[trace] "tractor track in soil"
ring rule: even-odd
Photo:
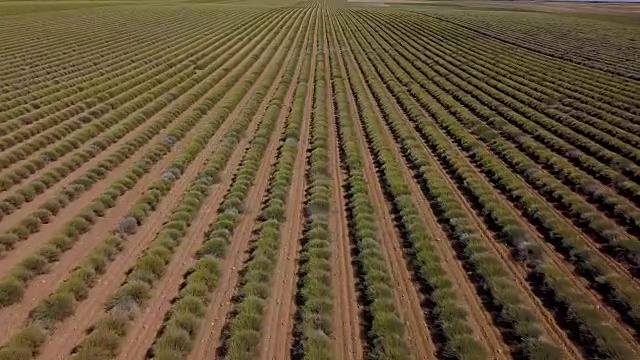
[[[202,359],[217,358],[222,339],[222,331],[227,321],[227,317],[233,306],[232,300],[237,291],[237,286],[240,279],[240,271],[248,256],[247,250],[254,227],[255,217],[259,214],[259,210],[249,210],[244,212],[230,242],[230,246],[226,256],[221,265],[223,270],[218,281],[218,285],[210,301],[202,326],[199,330],[189,359],[197,360]],[[304,50],[307,46],[308,39],[305,39],[293,78],[279,112],[276,128],[271,137],[263,159],[257,172],[257,178],[248,193],[245,202],[245,209],[259,209],[268,186],[272,167],[275,162],[279,144],[279,140],[284,130],[290,112],[295,90],[304,59]]]
[[[334,327],[334,353],[342,360],[350,359],[357,360],[364,360],[364,355],[361,334],[361,314],[356,287],[352,255],[352,245],[350,241],[345,200],[346,196],[344,188],[346,174],[341,165],[340,152],[338,146],[336,115],[332,100],[333,96],[329,66],[329,56],[326,50],[324,55],[325,69],[325,78],[327,98],[327,118],[330,122],[328,129],[329,156],[333,191],[332,208],[329,221],[330,231],[333,235],[332,248],[332,284],[334,288],[335,302],[333,321]],[[324,43],[328,44],[327,29],[325,24]],[[328,45],[329,49],[334,49]]]
[[[309,58],[310,67],[305,97],[303,119],[297,155],[294,163],[291,184],[287,197],[287,207],[281,233],[285,243],[281,243],[274,275],[275,284],[266,306],[265,320],[263,324],[264,334],[261,342],[260,359],[265,360],[286,359],[293,342],[293,318],[295,311],[295,292],[297,281],[297,263],[296,259],[301,247],[300,241],[304,225],[304,205],[306,182],[305,178],[307,150],[309,146],[310,123],[313,100],[316,59],[317,52],[319,15],[316,11],[313,38],[313,52]]]
[[[102,305],[108,297],[120,284],[125,278],[127,269],[138,259],[135,253],[129,253],[125,252],[126,256],[121,256],[110,266],[108,271],[101,278],[100,284],[78,308],[73,316],[58,327],[41,352],[43,354],[42,359],[61,359],[68,355],[73,347],[93,320],[101,317],[105,313]],[[232,123],[229,117],[221,126],[208,144],[180,178],[158,207],[163,211],[160,215],[154,214],[141,227],[136,234],[129,239],[126,245],[135,245],[139,255],[144,249],[147,244],[153,240],[153,236],[161,227],[164,220],[170,216],[170,205],[175,203],[179,200],[189,184],[189,180],[197,175],[197,172],[211,154],[218,146],[221,138]],[[236,84],[242,84],[250,72],[246,72]],[[175,256],[182,253],[186,247],[183,242]],[[163,166],[158,173],[152,179],[158,178],[164,169]],[[251,123],[250,132],[255,130],[257,124]],[[234,161],[238,162],[240,155],[235,154]],[[120,202],[127,206],[134,201],[133,198],[131,202]],[[115,279],[106,278],[107,274],[112,275]],[[232,167],[226,166],[225,171],[230,171]],[[216,184],[216,190],[222,186]],[[48,349],[49,346],[56,349]],[[248,44],[245,48],[252,45]]]
[[[0,320],[4,323],[24,323],[32,309],[43,299],[54,291],[58,286],[64,282],[71,271],[84,256],[92,251],[101,239],[126,212],[130,204],[142,194],[150,183],[159,177],[166,167],[181,151],[186,145],[191,134],[196,133],[198,128],[202,126],[202,122],[197,124],[183,139],[179,141],[166,156],[153,166],[149,173],[143,176],[134,187],[119,198],[116,206],[108,210],[103,217],[98,219],[93,228],[81,237],[74,247],[62,255],[58,261],[52,265],[48,273],[38,276],[30,282],[25,290],[23,301],[4,308],[0,309]],[[196,102],[171,123],[130,158],[108,174],[105,178],[96,183],[91,189],[69,206],[59,212],[55,220],[48,224],[43,226],[41,231],[18,245],[16,249],[22,245],[20,252],[21,256],[11,256],[1,259],[7,262],[0,263],[0,271],[8,271],[22,259],[38,249],[46,241],[46,237],[60,229],[66,222],[70,218],[87,205],[96,195],[101,193],[111,182],[119,178],[122,172],[139,160],[163,133],[167,132],[171,125],[177,122],[199,104]],[[0,331],[0,344],[5,342],[21,328],[16,327],[3,327]],[[219,90],[219,86],[215,86],[200,98]],[[131,246],[134,241],[128,241],[124,246]],[[161,212],[168,211],[163,207],[159,207]],[[218,131],[224,130],[226,122]],[[55,229],[46,229],[50,225]],[[140,127],[137,131],[145,131]]]
[[[404,264],[403,251],[400,247],[400,240],[392,221],[392,215],[387,206],[376,207],[384,252],[384,256],[390,268],[392,281],[395,283],[394,290],[395,303],[408,330],[407,338],[410,349],[411,355],[418,359],[435,359],[436,349],[431,338],[421,305],[423,299],[413,284],[411,274]],[[362,151],[365,166],[364,170],[367,177],[370,181],[369,188],[374,204],[386,204],[382,189],[377,181],[377,174],[367,147],[363,139],[362,128],[356,125],[357,141]],[[346,88],[350,111],[353,119],[359,124],[360,122],[352,89],[347,79],[344,61],[341,55],[337,57],[342,77]],[[338,44],[334,26],[330,27],[333,44]]]
[[[178,294],[184,273],[195,263],[195,256],[204,239],[203,235],[217,215],[218,208],[222,203],[227,192],[232,183],[233,177],[259,125],[262,115],[266,112],[269,102],[265,100],[271,98],[276,91],[279,80],[283,73],[284,66],[280,71],[279,76],[269,90],[258,111],[252,119],[252,123],[247,131],[247,135],[242,139],[221,176],[222,181],[217,187],[203,202],[205,206],[201,211],[186,235],[185,239],[194,239],[186,246],[182,246],[171,263],[161,284],[157,286],[156,294],[143,314],[137,320],[122,346],[123,350],[116,359],[143,359],[150,349],[163,322],[164,316],[171,308],[171,302]],[[266,76],[267,68],[260,77],[243,100],[247,101],[256,88]],[[235,118],[243,108],[239,106],[229,118]],[[280,64],[273,63],[269,66],[279,66]],[[283,64],[289,63],[286,59]]]
[[[392,151],[397,162],[402,164],[404,178],[415,201],[418,209],[427,226],[433,233],[437,241],[433,243],[444,268],[456,284],[460,298],[464,300],[462,306],[466,308],[469,313],[469,324],[474,331],[476,341],[485,342],[493,359],[497,360],[508,359],[510,350],[504,342],[498,328],[494,326],[491,315],[484,307],[480,298],[476,292],[471,279],[466,275],[466,271],[457,256],[455,251],[450,245],[447,233],[443,230],[414,177],[411,168],[404,158],[398,144],[383,121],[384,117],[377,105],[373,107],[388,148]],[[374,97],[357,62],[353,60],[360,80],[364,85],[371,103],[376,104]],[[396,106],[394,99],[388,92],[384,92]],[[404,115],[397,106],[398,112]],[[359,46],[359,52],[364,50]],[[350,44],[350,52],[353,52]]]

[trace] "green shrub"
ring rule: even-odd
[[[13,360],[22,359],[32,359],[34,354],[36,354],[39,347],[46,340],[46,333],[44,329],[36,324],[32,324],[21,330],[15,337],[11,339],[7,347],[0,350],[0,359],[4,358]],[[18,356],[17,358],[10,358],[9,355]],[[20,356],[24,356],[29,355],[28,357],[21,358]]]
[[[103,274],[106,270],[107,264],[107,258],[101,254],[92,254],[86,261],[86,262],[95,272],[99,274]]]
[[[4,246],[5,248],[10,249],[14,247],[14,246],[20,239],[17,234],[9,233],[3,233],[5,234],[0,234],[0,244]]]
[[[87,231],[90,225],[90,224],[85,218],[81,217],[76,217],[72,219],[71,219],[67,225],[65,230],[75,230],[76,236],[83,233]],[[73,233],[70,234],[73,235]]]
[[[21,281],[13,277],[8,277],[0,282],[0,305],[7,306],[15,303],[21,299],[24,293],[24,283]]]
[[[180,299],[176,304],[173,310],[178,313],[189,312],[187,313],[193,314],[200,317],[204,316],[206,312],[206,306],[201,298],[191,296],[187,296]]]
[[[80,216],[87,224],[84,226],[78,227],[78,228],[81,232],[85,232],[89,227],[91,224],[95,224],[97,217],[93,210],[90,208],[85,208],[87,209],[82,210],[80,214]]]
[[[16,235],[20,240],[26,240],[31,234],[31,233],[27,227],[21,224],[21,225],[16,226],[11,229],[11,233]]]
[[[154,350],[154,358],[152,359],[159,360],[173,360],[182,358],[185,355],[181,352],[173,349],[167,348],[161,348],[163,349],[158,349]]]
[[[198,253],[200,255],[209,255],[214,256],[218,258],[222,258],[225,256],[227,249],[227,244],[225,240],[219,239],[211,239],[213,240],[206,241],[201,248]]]
[[[26,258],[22,260],[19,266],[32,274],[31,277],[45,273],[49,264],[46,258],[40,254],[35,255],[31,255]]]
[[[120,313],[127,314],[130,312],[138,310],[139,306],[150,298],[151,288],[148,283],[140,281],[129,281],[117,291],[107,303],[106,308]]]
[[[56,322],[65,319],[73,314],[75,299],[72,293],[55,293],[50,296],[40,305],[33,310],[31,314],[32,319],[44,324],[48,327],[53,325]]]
[[[227,358],[232,359],[248,359],[256,357],[257,345],[262,337],[262,333],[258,331],[246,329],[247,330],[239,330],[234,332],[234,336],[228,345]]]
[[[38,255],[44,257],[47,261],[51,263],[56,261],[59,260],[61,253],[60,249],[55,246],[51,244],[47,244],[39,250],[38,251]]]
[[[47,200],[43,205],[43,208],[51,212],[51,214],[55,215],[60,211],[61,207],[60,203],[55,199],[49,199],[51,200]]]
[[[200,321],[202,317],[196,314],[185,311],[178,311],[172,310],[170,322],[166,328],[175,327],[185,330],[192,339],[196,336],[199,327]]]
[[[31,234],[35,233],[39,231],[42,225],[42,223],[40,219],[34,216],[30,215],[21,221],[21,225],[28,229],[28,230]]]
[[[34,356],[34,352],[31,348],[23,346],[19,346],[10,344],[0,350],[0,360],[32,360]]]
[[[158,278],[164,273],[165,263],[161,257],[155,256],[151,254],[145,254],[143,257],[139,258],[135,265],[135,269],[132,275],[137,271],[148,271],[154,274]]]
[[[41,222],[43,224],[47,224],[50,222],[51,218],[53,215],[49,210],[42,208],[41,209],[37,209],[33,214],[34,217],[38,218]]]
[[[5,198],[5,202],[6,201],[15,207],[18,207],[22,205],[25,201],[25,197],[21,195],[16,193],[11,194]]]
[[[159,340],[156,345],[157,351],[162,352],[168,350],[174,350],[180,353],[188,353],[191,349],[191,345],[190,334],[186,330],[176,327],[167,327]]]
[[[116,358],[117,352],[121,339],[118,335],[112,332],[99,329],[93,331],[83,340],[82,345],[78,348],[76,353],[70,358],[74,360],[78,359],[97,360]]]
[[[94,216],[101,217],[105,216],[105,215],[107,208],[103,203],[98,200],[91,203],[90,208]]]
[[[64,252],[68,250],[72,247],[74,243],[73,239],[65,235],[54,235],[54,236],[50,242],[50,244],[51,244],[57,248],[62,252]]]

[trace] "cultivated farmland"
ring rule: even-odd
[[[254,2],[103,1],[0,3],[0,247],[0,360],[205,359],[470,359],[640,359],[640,77],[640,26],[635,15],[518,11],[445,5],[347,2],[325,0]]]

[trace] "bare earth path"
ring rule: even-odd
[[[376,207],[382,239],[382,243],[385,250],[385,257],[390,266],[392,278],[396,285],[394,294],[396,305],[402,315],[403,320],[407,325],[408,332],[407,337],[412,355],[417,359],[435,359],[436,348],[430,336],[421,305],[422,299],[412,281],[411,275],[405,264],[403,257],[403,251],[400,247],[400,240],[391,219],[392,215],[387,206]],[[355,127],[359,135],[357,140],[363,152],[363,157],[365,165],[365,174],[370,181],[369,188],[374,204],[387,204],[380,185],[376,180],[377,176],[373,161],[364,142],[361,127]],[[339,65],[347,93],[352,119],[358,119],[355,102],[351,88],[348,82],[343,58],[338,56]],[[331,32],[334,46],[338,44],[334,22]]]
[[[112,271],[117,272],[115,276],[118,281],[110,281],[104,287],[92,292],[93,297],[84,301],[76,311],[73,317],[67,320],[55,333],[42,351],[42,359],[62,359],[70,352],[74,344],[80,340],[85,329],[104,313],[102,305],[124,279],[126,275],[125,271],[134,263],[137,257],[128,255],[125,262],[121,263],[121,267],[111,267]],[[191,179],[195,177],[202,166],[216,148],[220,145],[220,141],[226,130],[232,126],[232,122],[226,121],[218,130],[207,146],[195,160],[179,180],[181,188],[175,185],[170,192],[162,201],[167,205],[157,207],[166,211],[159,216],[155,213],[127,243],[136,244],[149,243],[163,224],[163,215],[169,217],[171,205],[178,201],[188,186]],[[190,247],[183,243],[174,257],[167,274],[175,267],[176,259],[180,258]],[[242,152],[236,151],[230,160],[229,166],[224,170],[231,171],[241,158]],[[224,193],[218,191],[224,184],[218,184],[212,193],[210,199],[216,195],[221,199]],[[255,120],[249,128],[249,136],[255,129],[257,125]],[[242,84],[249,71],[237,83]],[[211,211],[210,207],[206,206],[201,211]],[[138,251],[142,251],[144,247],[138,246]],[[150,306],[145,314],[154,307]],[[55,349],[46,349],[50,346]],[[143,323],[137,321],[136,325]],[[248,101],[248,96],[243,101]],[[230,183],[230,178],[225,180]],[[192,249],[194,244],[190,243]],[[156,177],[160,176],[159,172]],[[181,276],[182,272],[177,275]]]
[[[319,16],[316,11],[313,39],[313,51],[308,60],[311,64],[306,87],[306,93],[303,118],[298,152],[295,162],[290,191],[287,196],[288,202],[286,214],[286,220],[282,228],[282,234],[284,242],[281,246],[274,275],[275,284],[266,307],[266,314],[263,326],[265,330],[261,345],[260,358],[264,360],[286,359],[292,344],[293,317],[295,310],[294,302],[295,288],[297,281],[297,265],[296,256],[300,249],[300,240],[302,235],[304,216],[304,192],[306,185],[305,177],[307,150],[309,146],[309,136],[315,73],[315,61],[317,53]]]
[[[148,185],[160,176],[171,162],[187,145],[190,134],[195,134],[202,123],[197,125],[180,141],[144,176],[140,179],[134,188],[125,193],[118,201],[115,207],[108,210],[103,217],[98,219],[93,228],[81,237],[80,241],[70,250],[62,255],[59,261],[53,264],[48,273],[39,276],[30,283],[26,289],[23,301],[0,310],[0,321],[11,323],[21,323],[25,321],[30,311],[43,299],[50,294],[64,282],[72,269],[92,251],[114,225],[128,210],[131,204],[146,190]],[[45,242],[54,230],[44,228],[50,225],[60,228],[74,215],[85,206],[113,181],[119,178],[126,169],[131,166],[147,152],[143,149],[151,148],[161,135],[157,135],[135,155],[115,170],[111,172],[102,180],[95,184],[93,188],[78,199],[70,206],[61,211],[52,223],[44,226],[42,231],[33,235],[18,246],[34,247],[31,251],[21,248],[25,256],[29,255]],[[185,173],[165,199],[166,204],[173,204],[168,199],[174,194],[175,199],[179,199],[183,191],[188,185],[187,178],[192,171]],[[138,246],[134,249],[142,250],[141,245],[152,240],[152,232],[143,237],[142,231],[138,231],[133,241],[128,241],[124,246]],[[21,327],[14,327],[2,327],[0,331],[0,339],[4,342]],[[108,270],[101,278],[101,287],[109,284],[113,287],[118,285],[109,281],[111,276]],[[169,205],[159,207],[160,213],[167,217]],[[129,262],[134,262],[136,253],[131,253],[125,250]],[[124,269],[116,265],[121,257],[109,268],[124,271]],[[12,257],[7,257],[7,264],[18,262]],[[153,217],[144,225],[153,227]],[[219,90],[219,86],[214,86],[209,93]],[[221,126],[220,131],[231,125],[226,123]],[[155,227],[159,228],[163,221],[156,221]],[[84,301],[91,304],[93,298]],[[196,108],[197,102],[189,108]],[[213,138],[220,138],[220,134]],[[183,118],[179,117],[174,122]],[[104,292],[103,297],[108,295]]]
[[[433,234],[435,239],[439,239],[434,245],[443,264],[444,268],[458,286],[456,288],[460,296],[464,301],[463,305],[471,315],[469,317],[469,323],[474,332],[475,338],[488,347],[490,353],[493,358],[505,360],[509,358],[509,349],[502,339],[499,329],[493,325],[491,315],[484,307],[480,298],[476,292],[470,278],[466,276],[466,272],[461,262],[457,257],[455,252],[451,246],[447,235],[438,222],[436,217],[428,203],[423,196],[419,186],[411,174],[411,170],[402,156],[398,145],[394,140],[389,130],[382,121],[383,117],[378,106],[374,108],[386,141],[386,146],[394,152],[394,156],[397,162],[403,164],[403,171],[404,180],[408,185],[418,209],[428,228]],[[374,98],[359,67],[356,67],[359,80],[365,87],[370,101],[375,104]],[[352,48],[351,51],[361,51]]]
[[[221,339],[222,330],[227,316],[233,307],[232,298],[235,293],[240,276],[239,272],[248,255],[247,250],[258,211],[252,210],[244,212],[230,243],[230,247],[221,267],[223,271],[218,282],[218,286],[211,299],[205,319],[194,343],[194,348],[189,358],[195,360],[216,358]],[[271,171],[279,145],[279,138],[284,130],[291,107],[295,90],[304,59],[304,53],[302,53],[296,66],[296,70],[280,111],[277,126],[271,138],[258,172],[254,185],[249,191],[245,205],[245,209],[259,209],[263,197],[266,192]],[[305,39],[301,52],[305,50],[308,39]]]
[[[333,105],[333,94],[332,87],[327,85],[326,89],[327,95],[327,118],[330,122],[328,129],[328,142],[330,146],[329,160],[330,158],[333,194],[331,216],[329,220],[330,231],[333,235],[332,264],[332,285],[334,286],[335,302],[333,322],[334,326],[334,353],[344,360],[349,359],[360,360],[364,359],[362,343],[360,320],[360,310],[356,291],[355,274],[352,262],[352,245],[350,241],[348,229],[344,187],[346,173],[341,167],[340,153],[338,146],[336,117]],[[334,51],[335,47],[331,47],[324,53],[325,73],[325,84],[331,84],[329,65],[329,51]],[[324,43],[328,44],[326,25],[325,23]]]

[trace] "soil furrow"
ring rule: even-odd
[[[527,283],[527,271],[523,266],[514,264],[513,260],[509,254],[509,249],[504,245],[499,245],[493,240],[495,237],[476,213],[466,198],[460,191],[455,182],[448,176],[446,171],[441,164],[433,154],[427,145],[422,142],[423,148],[431,157],[439,174],[448,184],[453,193],[482,234],[486,244],[492,247],[497,254],[502,258],[504,263],[514,275],[514,278],[522,291],[528,295],[527,297],[530,302],[530,308],[538,313],[538,317],[542,320],[545,327],[550,334],[555,334],[562,345],[569,353],[572,358],[581,358],[582,356],[579,350],[573,345],[564,332],[557,324],[554,319],[553,314],[546,309],[536,295],[532,292]],[[416,125],[406,119],[407,122],[411,127],[418,138],[422,137],[415,128]],[[425,118],[429,118],[428,114],[421,108],[422,114]],[[394,100],[394,104],[397,108],[398,104]]]
[[[62,255],[58,262],[52,265],[48,273],[39,276],[26,288],[23,301],[0,310],[0,321],[11,323],[22,323],[27,317],[30,311],[42,300],[62,284],[73,268],[89,254],[101,239],[128,210],[130,205],[146,190],[147,185],[160,176],[175,157],[179,155],[188,142],[189,135],[179,141],[165,157],[152,167],[149,173],[142,177],[135,187],[123,195],[115,206],[107,211],[104,217],[100,218],[92,229],[84,235],[75,247]],[[101,180],[91,189],[69,206],[61,211],[53,222],[43,226],[42,230],[17,246],[20,256],[6,256],[0,264],[0,271],[7,271],[17,264],[24,258],[40,247],[51,233],[55,233],[65,224],[67,220],[80,210],[113,181],[119,178],[122,172],[117,169],[127,169],[146,154],[145,149],[150,149],[165,129],[131,158]],[[2,327],[0,331],[0,339],[5,343],[20,327]],[[219,138],[222,131],[229,126],[228,122],[223,125],[214,139]],[[203,98],[219,89],[219,86],[214,86]],[[195,134],[202,123],[193,128],[189,134]],[[195,108],[198,103],[194,103],[189,109]],[[188,108],[185,114],[190,113]],[[179,121],[181,117],[173,121]],[[130,241],[128,245],[134,243]]]
[[[294,166],[294,171],[288,196],[288,203],[282,231],[284,242],[281,246],[274,275],[276,283],[271,293],[269,302],[266,306],[266,314],[263,328],[269,330],[264,332],[260,353],[263,360],[274,360],[286,358],[292,345],[292,333],[293,325],[295,286],[297,282],[297,263],[296,258],[301,246],[300,241],[302,235],[304,216],[304,192],[306,185],[305,176],[307,151],[309,143],[310,120],[314,87],[315,61],[317,52],[318,26],[318,15],[316,11],[315,21],[313,52],[306,60],[311,62],[309,80],[306,85],[306,94],[304,112],[298,151]]]
[[[526,187],[530,189],[531,194],[544,203],[549,203],[548,209],[558,216],[558,218],[568,227],[572,229],[598,257],[628,281],[637,285],[639,284],[639,280],[632,275],[626,267],[613,257],[609,255],[603,250],[605,246],[593,238],[595,236],[589,234],[575,224],[571,219],[571,215],[566,215],[558,207],[564,205],[557,205],[549,201],[529,184],[524,178],[516,173],[516,174]],[[531,158],[533,169],[537,169],[554,177],[561,183],[566,185],[564,181],[547,166],[540,165],[538,160]],[[588,207],[587,212],[598,212],[597,205],[584,194],[567,188],[568,192],[570,190],[577,196],[584,200]],[[518,147],[514,140],[505,135],[501,132],[497,132],[508,143]],[[609,214],[603,212],[606,218],[614,222],[620,219],[615,219]],[[474,133],[468,133],[475,138],[479,143],[483,143],[484,140],[479,139]],[[630,206],[635,207],[628,199],[622,201]],[[594,178],[594,184],[605,185]],[[548,147],[542,142],[536,140],[542,147]],[[487,145],[482,145],[487,151],[492,152]],[[503,161],[501,161],[507,167],[511,167]],[[531,157],[525,153],[522,154],[526,157]],[[549,149],[552,152],[556,150]]]
[[[248,194],[245,203],[246,210],[235,231],[225,258],[221,266],[223,270],[218,281],[218,286],[211,299],[203,324],[198,333],[193,350],[188,358],[195,360],[213,358],[217,358],[217,353],[222,340],[221,335],[228,315],[232,309],[233,305],[232,299],[237,291],[237,286],[240,279],[240,271],[248,256],[247,250],[254,226],[255,217],[259,214],[259,210],[262,199],[266,193],[272,167],[275,162],[279,143],[279,139],[284,130],[290,112],[297,83],[304,59],[304,50],[307,46],[308,39],[305,39],[302,49],[302,53],[298,61],[293,79],[282,104],[276,129],[272,135],[264,157],[257,172],[258,176]]]
[[[184,238],[192,240],[187,244],[181,246],[167,271],[162,283],[156,288],[154,297],[145,311],[136,321],[128,336],[124,341],[122,347],[123,351],[119,354],[118,359],[143,359],[150,348],[163,322],[163,315],[167,313],[171,306],[171,301],[177,296],[183,275],[193,264],[196,252],[204,240],[203,235],[216,216],[218,208],[232,183],[233,175],[236,171],[248,146],[260,123],[261,118],[268,106],[268,101],[264,101],[258,113],[254,116],[245,136],[238,145],[227,166],[221,174],[221,181],[204,201],[205,205]],[[255,92],[257,85],[262,83],[267,74],[266,68],[252,88],[245,97],[244,102],[248,101]],[[239,105],[230,116],[231,119],[236,118],[242,110],[243,105]],[[265,99],[271,98],[278,87],[272,85],[270,92]],[[270,66],[280,66],[273,62]],[[273,85],[279,84],[278,79]],[[289,57],[293,53],[289,51]]]
[[[66,222],[70,218],[80,210],[113,181],[119,178],[121,171],[130,167],[143,157],[162,135],[167,132],[171,125],[186,117],[198,106],[200,102],[194,102],[189,108],[184,111],[180,117],[176,118],[131,157],[110,172],[105,177],[94,184],[89,191],[85,192],[57,214],[50,223],[43,225],[38,233],[33,234],[27,239],[16,244],[11,251],[11,256],[6,256],[0,259],[0,273],[6,272],[38,248],[49,234],[57,232]],[[24,217],[37,209],[71,182],[78,177],[70,177],[75,174],[79,177],[98,163],[97,158],[104,161],[109,155],[106,150],[93,160],[77,169],[73,173],[69,174],[65,180],[58,183],[38,196],[31,202],[22,206],[19,210],[4,218],[0,225],[0,232],[4,232],[13,227]],[[203,99],[218,90],[220,85],[216,85],[200,98]],[[128,134],[129,138],[134,137],[148,128],[137,129]],[[150,122],[161,116],[171,112],[171,108],[156,115],[148,120]],[[117,143],[109,148],[117,152]],[[235,45],[229,51],[239,51]],[[184,94],[183,98],[188,98],[192,94]],[[226,64],[232,63],[234,59],[229,59]],[[223,83],[225,79],[221,79],[219,83]],[[130,134],[135,132],[136,135]],[[71,178],[71,181],[66,180]]]
[[[401,311],[404,321],[408,326],[407,338],[411,349],[411,355],[418,359],[435,359],[436,349],[432,341],[421,305],[422,298],[413,284],[411,275],[405,264],[403,256],[403,251],[400,246],[401,242],[392,221],[392,216],[377,177],[372,157],[365,143],[361,126],[356,126],[357,139],[363,154],[366,176],[370,180],[369,187],[373,201],[380,206],[376,207],[383,244],[385,250],[384,255],[390,266],[392,278],[396,285],[394,295],[397,308]],[[350,105],[350,111],[353,119],[359,122],[360,120],[356,110],[355,100],[347,77],[343,58],[344,54],[338,57],[338,61],[345,86],[348,91],[348,101]],[[331,31],[334,44],[338,44],[335,32],[334,24]]]
[[[514,264],[513,260],[509,254],[509,249],[504,245],[497,244],[494,239],[495,237],[478,216],[459,189],[455,182],[449,176],[427,145],[422,142],[422,147],[431,158],[440,177],[446,181],[453,194],[462,206],[466,213],[480,231],[486,244],[492,247],[497,254],[502,258],[503,262],[514,275],[514,279],[523,293],[527,294],[527,299],[530,308],[536,312],[549,334],[555,334],[556,338],[569,353],[572,359],[581,358],[580,352],[571,342],[567,337],[563,330],[559,328],[554,319],[552,314],[548,311],[529,287],[526,280],[527,272],[524,266]],[[403,117],[418,139],[420,135],[411,121],[404,116]],[[403,113],[396,101],[397,100],[393,100],[394,107],[401,113]],[[423,117],[428,118],[428,115],[421,109]],[[421,206],[427,205],[420,202]],[[413,189],[415,184],[411,184]],[[421,192],[419,188],[417,190]]]
[[[134,254],[125,252],[126,257],[121,257],[110,267],[119,281],[106,281],[104,277],[101,283],[101,287],[91,292],[90,298],[82,302],[72,318],[68,319],[63,325],[59,327],[42,351],[43,359],[55,359],[62,358],[71,352],[72,347],[89,325],[104,312],[102,305],[124,279],[128,268],[137,258]],[[152,216],[134,236],[128,241],[127,245],[135,245],[138,252],[142,252],[144,245],[153,240],[153,236],[163,224],[163,218],[170,215],[170,205],[176,202],[189,185],[189,180],[196,176],[199,169],[220,144],[220,140],[226,131],[233,123],[229,117],[216,133],[207,146],[195,160],[174,186],[170,192],[163,200],[164,206],[158,206],[162,211],[161,215]],[[113,221],[118,220],[136,198],[131,198],[130,201],[120,201],[114,209],[123,207],[114,213],[120,217],[115,217]],[[169,163],[169,159],[155,172],[149,173],[149,180],[143,185],[147,185],[153,180],[159,178]],[[242,78],[237,82],[238,86],[243,83],[250,72],[246,72]],[[221,108],[220,104],[215,106],[211,111]],[[180,154],[180,149],[175,149],[175,155]],[[253,124],[251,132],[255,130],[256,124]],[[179,251],[184,251],[186,246],[182,246]],[[104,229],[100,234],[106,233]],[[56,349],[48,349],[53,346]],[[196,127],[193,131],[198,131]],[[121,259],[121,264],[117,261]]]
[[[618,331],[622,335],[632,348],[640,352],[640,347],[636,340],[637,332],[625,324],[621,318],[620,314],[610,307],[600,294],[596,292],[588,281],[579,275],[574,265],[570,263],[559,254],[545,239],[543,234],[522,215],[520,210],[502,193],[496,190],[488,179],[484,175],[467,157],[465,160],[470,166],[476,174],[477,178],[484,182],[491,191],[509,210],[522,227],[527,229],[532,238],[541,248],[544,252],[547,258],[551,260],[553,264],[567,274],[567,277],[580,292],[590,298],[591,302],[597,305],[602,314],[609,318],[610,325]],[[537,194],[534,190],[527,186],[531,193]],[[482,146],[486,148],[485,144],[481,142]]]
[[[393,151],[396,161],[403,164],[405,181],[408,185],[419,210],[428,227],[438,240],[434,245],[443,262],[444,267],[451,276],[453,281],[457,284],[461,299],[465,299],[464,304],[470,313],[469,322],[475,333],[476,339],[485,341],[493,358],[498,359],[508,359],[510,350],[504,342],[498,328],[494,326],[491,315],[484,307],[480,298],[476,292],[471,279],[467,276],[464,267],[451,246],[447,235],[438,222],[436,217],[423,195],[419,186],[415,180],[410,169],[391,133],[382,120],[384,116],[378,107],[373,107],[386,140],[387,146]],[[360,81],[364,84],[371,103],[375,103],[371,90],[366,84],[365,77],[360,68],[356,66],[357,71]],[[402,114],[398,106],[394,103],[397,111]],[[389,100],[394,98],[387,94]]]
[[[340,152],[338,147],[337,128],[335,110],[333,106],[333,92],[331,86],[326,86],[327,98],[327,118],[330,122],[328,129],[328,142],[330,146],[329,158],[330,162],[333,194],[331,215],[329,221],[330,230],[333,235],[332,262],[332,285],[334,286],[335,302],[333,322],[334,326],[334,352],[338,359],[347,360],[345,359],[361,360],[365,358],[362,344],[360,320],[361,313],[356,290],[355,273],[352,263],[352,245],[349,238],[344,186],[346,173],[341,166]],[[325,63],[325,84],[331,84],[331,77],[329,69],[329,51],[336,51],[332,46],[324,53]],[[327,33],[327,25],[325,25],[325,44],[328,44]]]
[[[70,180],[74,179],[87,170],[92,166],[85,163],[80,167],[67,175],[59,182],[64,182],[65,185],[58,183],[43,193],[35,197],[31,202],[25,203],[18,209],[9,215],[3,216],[3,220],[0,224],[0,231],[4,232],[9,225],[14,223],[18,219],[25,215],[24,207],[30,206],[33,208],[30,204],[36,201],[44,202],[43,198],[47,198],[52,193],[54,188],[58,191],[66,186]],[[43,168],[37,171],[29,177],[23,180],[21,184],[26,184],[39,177],[43,174],[59,166],[74,153],[82,152],[83,146],[78,149],[60,158],[55,161],[48,164]],[[131,134],[137,131],[135,129],[124,136],[127,140],[121,139],[116,142],[88,162],[95,163],[99,162],[98,157],[101,160],[109,156],[103,154],[113,152],[118,149],[121,144],[134,136]],[[210,44],[204,47],[200,53],[194,53],[195,57],[202,56],[199,54],[210,54],[218,50],[209,50],[214,46],[218,45],[226,38],[232,35],[231,33],[218,38],[215,42],[208,41],[203,45]],[[155,115],[146,120],[149,123],[162,116],[170,112],[170,108],[165,107]],[[171,104],[175,104],[189,96],[187,92],[174,100]],[[190,78],[184,80],[184,84],[197,74],[194,72]],[[138,110],[127,117],[132,117],[142,110]],[[14,165],[10,165],[12,166],[2,171],[8,171],[12,169]],[[193,59],[187,59],[186,62],[191,62]],[[240,28],[234,31],[237,33]],[[134,102],[137,98],[130,101]],[[202,43],[199,47],[203,47]],[[24,215],[17,215],[21,213]]]

